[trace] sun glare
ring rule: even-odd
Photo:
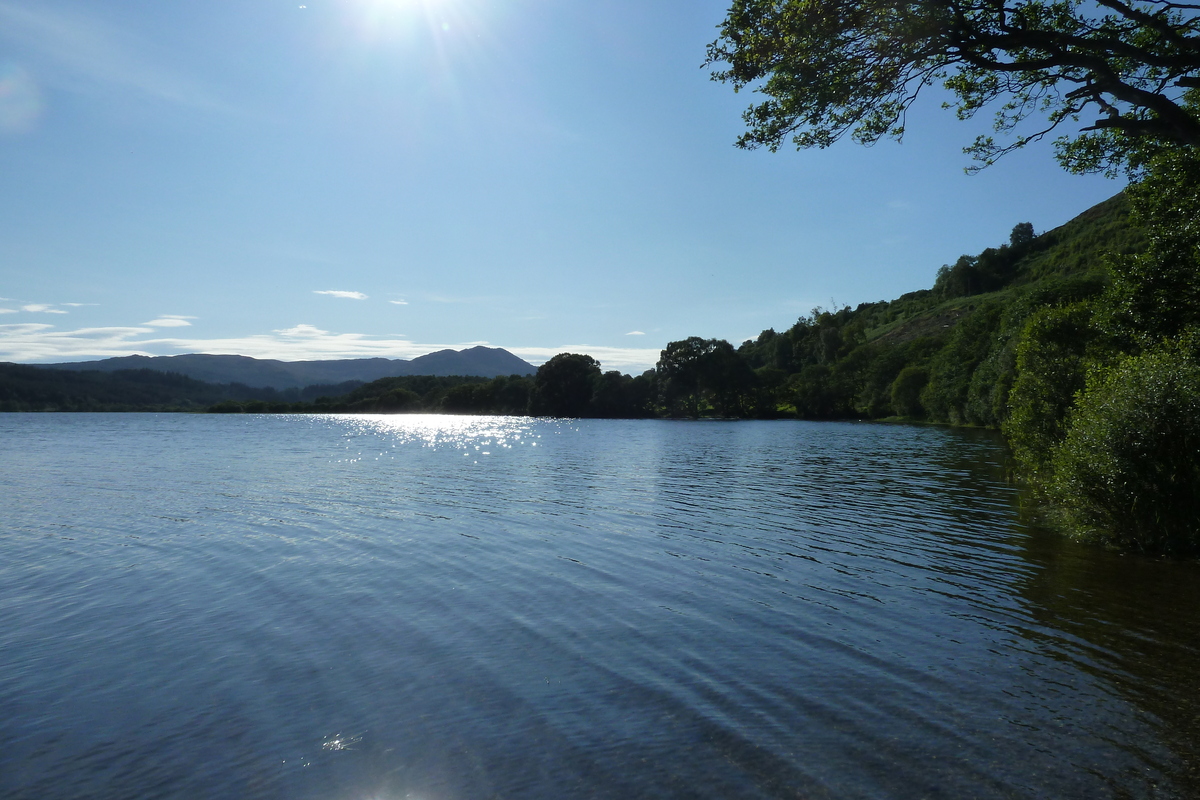
[[[392,35],[410,35],[423,30],[441,37],[448,33],[456,34],[475,28],[470,0],[355,0],[364,33],[368,38],[375,39]]]

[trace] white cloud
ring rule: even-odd
[[[98,303],[61,303],[60,305],[71,307],[77,307],[98,306]]]
[[[299,324],[290,329],[278,330],[273,332],[286,337],[313,338],[317,338],[329,335],[328,332],[307,324]]]
[[[462,348],[461,344],[417,344],[401,338],[332,333],[304,324],[266,334],[220,339],[161,338],[157,329],[145,326],[129,327],[89,328],[62,331],[43,323],[0,325],[0,361],[49,362],[141,354],[148,355],[170,355],[193,352],[248,355],[253,357],[295,360],[371,357],[411,358],[441,349]]]
[[[0,324],[0,361],[42,363],[133,355],[169,355],[187,353],[234,354],[283,360],[305,360],[380,357],[409,359],[443,349],[457,349],[490,343],[486,342],[468,342],[429,344],[413,342],[398,335],[384,337],[326,331],[309,324],[302,324],[264,334],[214,339],[172,338],[161,337],[161,331],[145,326],[90,328],[62,331],[46,323]],[[654,366],[661,354],[658,349],[602,347],[587,345],[565,345],[557,347],[505,347],[511,352],[537,365],[562,352],[584,353],[595,357],[604,368],[637,374]]]
[[[43,331],[55,327],[47,323],[14,323],[8,324],[0,325],[0,337],[14,336]]]
[[[390,300],[389,303],[397,305],[409,305],[408,301],[404,300]]]
[[[68,312],[58,309],[53,308],[52,304],[27,304],[21,307],[22,311],[37,313],[67,314]]]
[[[37,362],[70,360],[91,357],[106,357],[149,353],[132,341],[136,337],[154,332],[151,328],[132,327],[88,328],[71,331],[56,331],[52,325],[41,323],[0,325],[0,360],[27,362]]]
[[[319,295],[323,295],[346,299],[365,300],[369,297],[361,292],[353,291],[325,290],[317,290],[313,292]]]
[[[302,360],[379,357],[408,359],[441,349],[462,347],[462,345],[423,345],[399,338],[372,337],[354,333],[333,333],[303,324],[289,329],[276,331],[268,335],[254,335],[238,338],[201,340],[161,340],[161,344],[176,352],[230,353],[260,358],[272,358],[282,360]]]
[[[644,332],[636,330],[628,332],[624,335],[629,336],[644,336],[645,334]]]
[[[0,308],[0,314],[18,313],[16,309]]]
[[[177,327],[188,327],[192,323],[188,320],[196,319],[196,317],[179,315],[163,315],[155,319],[141,324],[146,326],[158,328]]]

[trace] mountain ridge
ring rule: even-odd
[[[371,358],[286,361],[227,354],[183,354],[175,356],[154,356],[132,355],[89,361],[30,365],[45,369],[110,372],[147,369],[159,372],[174,373],[208,383],[223,384],[237,383],[256,388],[298,389],[317,384],[335,384],[353,381],[369,382],[388,377],[424,375],[444,377],[459,376],[492,378],[511,375],[530,375],[537,371],[535,367],[504,349],[477,346],[459,351],[444,349],[408,360],[377,357]]]

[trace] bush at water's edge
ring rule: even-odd
[[[1068,528],[1077,535],[1129,550],[1176,555],[1196,555],[1200,546],[1200,368],[1184,349],[1175,347],[1128,358],[1114,368],[1097,371],[1069,417],[1066,436],[1052,453],[1053,476],[1048,489]]]

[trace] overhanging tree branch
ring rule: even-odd
[[[924,87],[940,82],[955,94],[958,115],[965,120],[986,105],[1008,96],[996,116],[996,130],[1014,135],[1008,145],[973,146],[967,150],[984,162],[1045,136],[1092,106],[1101,119],[1079,130],[1076,139],[1059,139],[1060,155],[1069,155],[1082,138],[1092,159],[1083,167],[1101,169],[1125,159],[1132,140],[1167,146],[1200,146],[1200,117],[1185,93],[1200,86],[1200,5],[1159,0],[865,0],[734,0],[717,40],[709,46],[707,65],[728,67],[714,71],[714,79],[731,83],[736,90],[751,88],[766,98],[746,111],[747,130],[738,140],[739,146],[777,148],[788,138],[798,147],[825,147],[847,134],[867,145],[885,136],[902,137],[904,115]],[[1019,123],[1036,113],[1046,113],[1049,126],[1023,137],[1015,132]],[[1071,85],[1070,92],[1057,92],[1059,84]],[[1095,156],[1101,146],[1108,148],[1105,157]]]

